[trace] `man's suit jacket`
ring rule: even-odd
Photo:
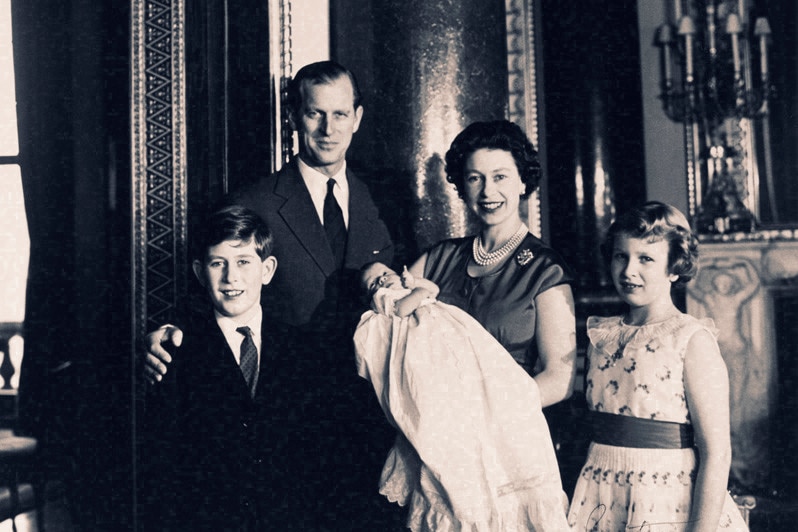
[[[274,252],[278,265],[271,283],[263,288],[264,319],[278,319],[301,328],[302,336],[293,360],[296,373],[305,385],[292,409],[305,424],[304,442],[296,444],[308,471],[317,477],[303,482],[309,502],[304,516],[328,523],[332,530],[375,530],[388,529],[378,524],[385,505],[376,488],[382,464],[394,436],[368,384],[356,374],[352,337],[359,317],[367,307],[358,282],[359,270],[364,264],[375,261],[391,264],[394,252],[393,243],[365,184],[347,170],[349,190],[347,245],[343,268],[338,271],[321,222],[295,160],[278,172],[234,191],[225,198],[225,203],[243,205],[258,213],[267,223],[275,238]],[[350,523],[342,528],[334,523]],[[322,530],[316,526],[307,530]]]
[[[291,328],[263,319],[261,363],[256,395],[252,398],[237,362],[212,314],[206,313],[181,324],[186,333],[183,345],[175,351],[172,363],[162,382],[148,390],[145,406],[145,434],[141,468],[146,487],[142,499],[146,513],[143,518],[152,530],[277,530],[286,524],[295,524],[304,510],[299,503],[304,492],[299,487],[307,455],[316,448],[306,448],[306,422],[302,418],[301,395],[304,384],[294,364],[293,350],[299,344]]]
[[[347,171],[349,187],[349,220],[346,252],[343,271],[337,273],[332,251],[328,243],[324,229],[300,173],[295,159],[278,172],[232,192],[224,201],[228,204],[239,204],[254,210],[266,221],[275,237],[275,255],[278,261],[278,267],[272,282],[264,292],[264,312],[290,324],[300,326],[311,324],[314,329],[325,328],[337,331],[343,325],[353,328],[356,323],[342,324],[340,319],[357,320],[358,312],[363,310],[363,301],[358,298],[355,273],[367,262],[377,261],[391,265],[394,250],[390,235],[378,212],[366,185],[351,172]]]

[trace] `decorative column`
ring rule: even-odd
[[[391,103],[392,114],[404,116],[403,120],[381,122],[384,138],[394,138],[393,144],[399,146],[397,162],[409,183],[415,207],[412,223],[417,244],[422,249],[444,238],[463,235],[471,232],[465,209],[454,188],[445,179],[443,156],[457,133],[472,121],[504,118],[507,99],[506,55],[503,34],[505,12],[501,4],[494,2],[447,0],[437,2],[415,1],[388,2],[382,13],[375,14],[375,22],[384,38],[377,48],[393,53],[393,61],[381,62],[376,78],[380,80],[378,99]]]
[[[163,323],[173,319],[178,300],[185,293],[187,232],[186,172],[185,103],[183,31],[184,27],[184,5],[182,0],[137,0],[132,3],[131,98],[132,120],[132,142],[133,294],[133,323],[134,345],[150,330]]]
[[[412,261],[420,250],[444,238],[463,235],[471,232],[467,213],[453,186],[445,180],[443,157],[452,140],[465,126],[475,121],[505,118],[508,95],[507,53],[504,3],[475,0],[444,0],[433,2],[422,0],[390,0],[378,3],[359,0],[338,1],[332,17],[333,39],[332,56],[350,68],[359,76],[364,94],[364,118],[349,153],[349,165],[368,181],[389,226],[397,228],[399,253]]]

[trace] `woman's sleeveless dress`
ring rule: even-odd
[[[354,335],[359,374],[370,381],[387,417],[401,432],[385,463],[379,491],[393,502],[409,506],[408,525],[413,531],[559,531],[567,529],[565,497],[551,440],[542,410],[537,385],[503,348],[478,322],[460,308],[432,301],[405,319],[392,315],[393,302],[410,291],[380,289],[375,296],[374,309],[364,313]]]
[[[586,392],[588,408],[593,411],[663,421],[690,423],[683,379],[684,357],[688,341],[699,329],[717,335],[711,319],[699,319],[682,314],[661,322],[642,326],[625,325],[621,317],[589,317],[587,323],[587,332],[590,340]],[[683,531],[690,517],[690,504],[697,467],[695,449],[646,449],[611,446],[592,442],[573,495],[568,518],[569,524],[574,531],[623,532],[630,530]],[[727,493],[718,531],[748,531],[747,527],[731,497]]]

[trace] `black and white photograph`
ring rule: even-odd
[[[798,2],[783,0],[0,0],[0,532],[792,532],[798,524]]]

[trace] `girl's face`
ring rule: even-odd
[[[647,307],[667,304],[671,304],[671,285],[679,276],[670,273],[668,263],[669,244],[665,239],[654,241],[632,237],[627,234],[622,233],[615,236],[610,268],[614,286],[623,300],[632,307]]]
[[[519,209],[520,197],[525,192],[525,187],[512,154],[508,151],[482,148],[475,151],[466,160],[464,170],[465,200],[468,208],[478,216],[482,223],[489,226],[502,224],[509,221],[515,223],[519,218]]]

